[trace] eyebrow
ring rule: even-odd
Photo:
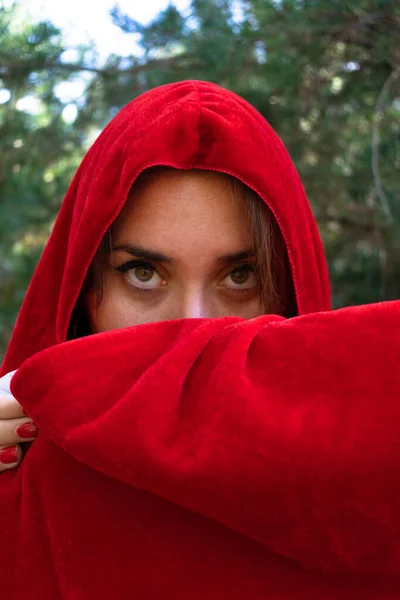
[[[111,251],[123,251],[130,254],[134,256],[138,256],[142,258],[156,262],[170,263],[174,261],[172,258],[167,256],[162,253],[154,251],[138,246],[130,244],[121,244],[123,245],[114,246]]]
[[[253,251],[249,249],[245,249],[232,254],[223,255],[216,260],[219,261],[217,262],[226,264],[227,263],[232,263],[239,262],[243,260],[249,260],[253,258],[254,257],[254,253]]]
[[[140,257],[151,261],[165,263],[172,263],[173,259],[165,254],[132,244],[120,244],[122,245],[113,246],[111,251],[123,251],[132,255]],[[217,260],[218,263],[225,264],[233,263],[254,258],[254,252],[248,248],[234,253],[220,256]]]

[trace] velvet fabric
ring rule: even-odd
[[[281,142],[259,114],[242,99],[210,83],[183,82],[158,88],[134,100],[110,123],[86,156],[66,196],[52,234],[30,285],[1,372],[19,369],[12,381],[12,392],[41,430],[19,468],[0,475],[0,530],[1,534],[0,593],[5,599],[112,599],[123,596],[144,599],[232,599],[301,600],[340,599],[393,600],[400,595],[400,536],[399,487],[400,449],[397,357],[400,349],[400,305],[397,301],[330,312],[328,275],[320,238],[299,178]],[[66,342],[69,320],[90,262],[104,233],[117,216],[138,173],[151,165],[210,169],[232,174],[254,189],[264,199],[277,219],[286,243],[300,316],[287,320],[271,314],[248,321],[233,317],[151,323]]]

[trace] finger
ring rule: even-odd
[[[36,426],[31,419],[24,418],[3,420],[0,420],[0,446],[8,446],[23,442],[33,441],[37,436],[37,430]]]
[[[22,451],[19,445],[13,445],[11,446],[0,446],[0,473],[6,470],[12,469],[19,465],[22,459]]]
[[[5,419],[13,419],[21,417],[26,416],[21,406],[14,397],[10,394],[0,393],[0,420]]]

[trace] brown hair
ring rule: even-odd
[[[245,207],[249,220],[251,238],[250,242],[253,253],[256,258],[255,271],[259,281],[261,300],[265,314],[276,314],[291,318],[297,314],[297,308],[293,284],[286,247],[283,237],[275,218],[263,200],[250,188],[237,179],[230,176],[229,181],[234,199],[238,202],[245,202]]]
[[[251,238],[251,248],[256,259],[255,264],[255,272],[259,282],[261,303],[265,314],[276,314],[291,318],[297,314],[297,307],[287,252],[283,237],[275,218],[265,203],[254,191],[239,180],[231,176],[227,176],[232,195],[236,203],[244,202],[249,221]],[[90,290],[96,290],[98,303],[101,302],[103,290],[103,270],[111,251],[111,227],[105,234],[90,266],[78,300],[72,314],[69,328],[68,339],[73,339],[91,334],[90,326],[85,304],[86,293]],[[154,167],[144,172],[160,170],[166,167]]]

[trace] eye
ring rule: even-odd
[[[223,285],[231,289],[238,290],[246,290],[251,289],[257,286],[258,284],[256,276],[254,272],[254,267],[248,264],[239,267],[235,269],[228,274],[223,281]]]
[[[130,261],[116,268],[117,271],[123,274],[128,283],[134,287],[143,290],[152,290],[160,287],[166,283],[160,276],[154,266],[149,263],[141,261]]]

